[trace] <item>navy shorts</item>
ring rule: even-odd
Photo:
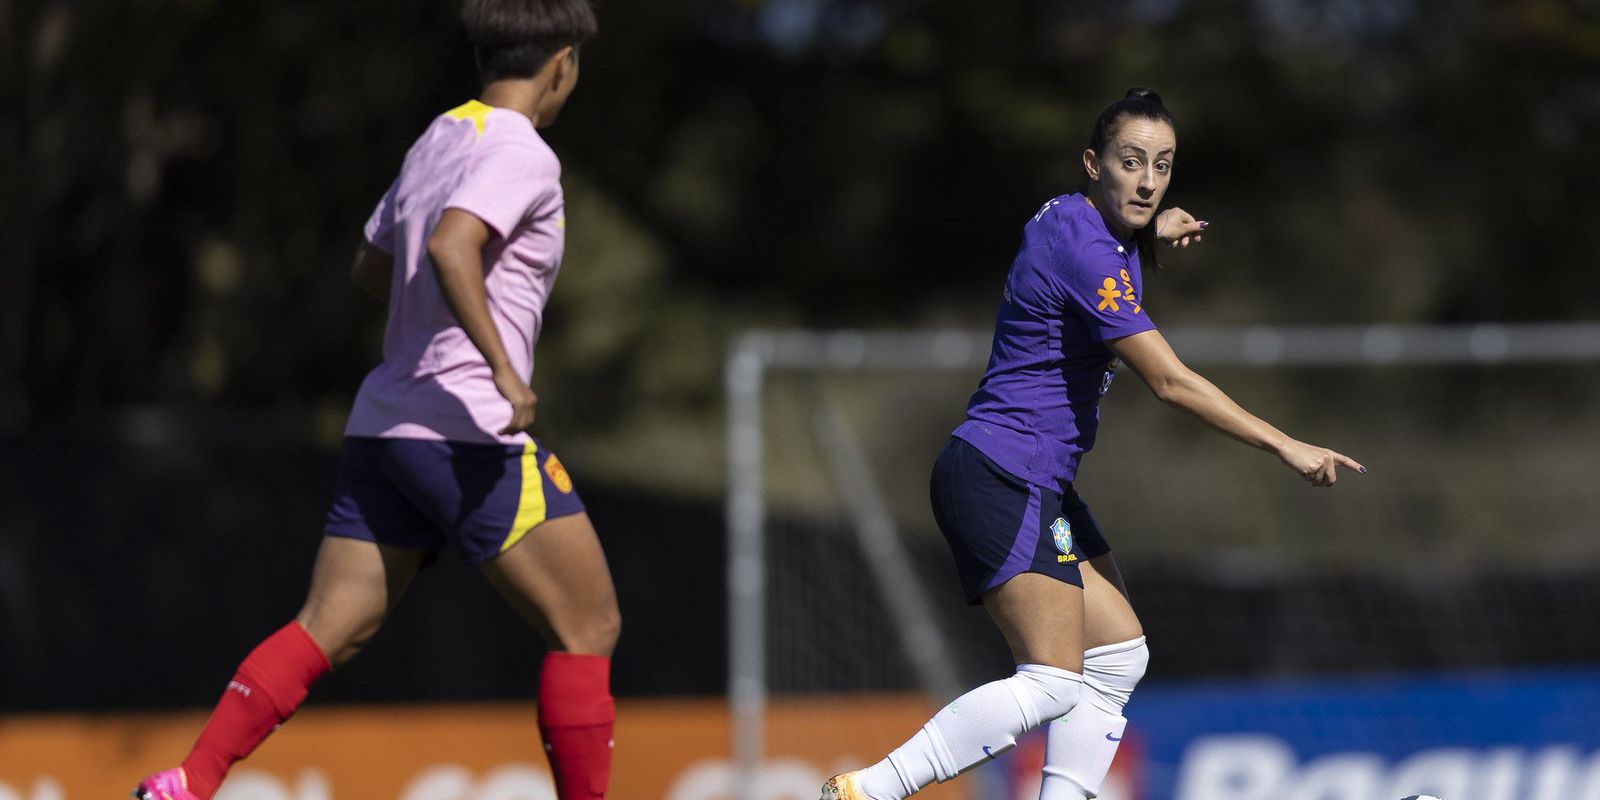
[[[424,550],[434,557],[447,543],[454,543],[465,563],[481,564],[510,549],[532,529],[548,519],[582,512],[584,507],[567,472],[555,454],[541,449],[536,441],[521,446],[391,438],[348,437],[344,440],[339,487],[324,530],[328,535],[366,540],[384,545]]]
[[[1111,552],[1088,508],[1069,483],[1064,493],[1036,485],[1009,474],[970,443],[953,436],[935,462],[930,485],[934,516],[951,549],[967,601],[972,605],[982,604],[982,594],[1024,572],[1039,573],[1082,588],[1080,562]]]

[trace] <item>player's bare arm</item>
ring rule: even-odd
[[[1275,454],[1291,469],[1317,487],[1333,486],[1339,465],[1365,473],[1365,467],[1349,457],[1327,448],[1298,441],[1245,410],[1208,380],[1183,364],[1159,331],[1148,331],[1108,342],[1108,346],[1121,361],[1130,367],[1162,402],[1187,412],[1219,431],[1243,443]]]
[[[367,242],[363,242],[356,254],[351,273],[352,281],[367,294],[382,302],[388,302],[392,282],[393,266],[393,256]]]
[[[427,243],[428,255],[437,273],[441,291],[449,307],[469,337],[491,368],[497,389],[512,405],[512,417],[500,434],[507,435],[525,430],[532,424],[537,396],[513,368],[489,311],[484,280],[482,253],[492,234],[487,225],[473,214],[452,208],[445,211]]]

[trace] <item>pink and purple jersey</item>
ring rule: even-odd
[[[511,406],[494,387],[491,369],[447,306],[425,246],[446,208],[458,208],[480,218],[495,234],[483,254],[488,307],[512,364],[524,381],[530,380],[545,306],[556,279],[563,255],[565,219],[559,160],[523,114],[473,101],[437,117],[408,151],[399,175],[381,200],[364,229],[368,243],[393,255],[394,269],[381,364],[368,374],[356,397],[345,435],[510,444],[529,442],[527,433],[505,436],[494,433],[510,422]]]
[[[981,384],[969,401],[966,421],[953,432],[1014,476],[1047,488],[1072,482],[1081,457],[1093,447],[1098,426],[1100,397],[1107,391],[1115,371],[1114,356],[1104,342],[1156,328],[1142,306],[1142,279],[1135,244],[1116,240],[1099,213],[1080,193],[1053,198],[1025,225],[1022,242],[1009,273],[997,316],[991,356]]]

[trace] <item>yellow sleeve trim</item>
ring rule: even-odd
[[[474,123],[477,133],[481,136],[485,128],[487,116],[494,108],[475,99],[447,112],[446,116],[460,120],[470,120]]]

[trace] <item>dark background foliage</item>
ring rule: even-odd
[[[624,582],[635,652],[618,654],[624,690],[715,691],[720,675],[660,676],[643,667],[649,648],[680,646],[720,656],[721,363],[729,336],[745,327],[986,325],[1021,224],[1045,199],[1080,188],[1078,159],[1095,113],[1133,84],[1159,88],[1180,123],[1179,161],[1170,200],[1213,222],[1203,248],[1171,256],[1153,291],[1152,312],[1161,323],[1446,322],[1593,319],[1600,311],[1593,144],[1600,132],[1600,4],[1549,0],[1165,0],[983,3],[954,0],[604,0],[600,35],[583,53],[582,87],[548,137],[564,162],[570,250],[539,351],[540,429],[609,508],[608,548]],[[204,702],[209,694],[168,688],[67,702],[51,665],[150,648],[145,633],[223,625],[242,547],[271,565],[228,635],[203,651],[204,672],[218,674],[297,602],[348,401],[376,357],[384,310],[354,291],[346,274],[362,223],[420,129],[478,88],[452,3],[158,0],[118,3],[0,1],[0,403],[0,596],[1,651],[0,696],[36,698],[24,705]],[[512,691],[515,681],[501,675],[437,691],[469,695]],[[654,569],[631,559],[667,541],[694,541]],[[431,640],[419,618],[384,647]],[[650,605],[667,595],[686,598],[676,612]],[[440,685],[432,672],[400,688]]]

